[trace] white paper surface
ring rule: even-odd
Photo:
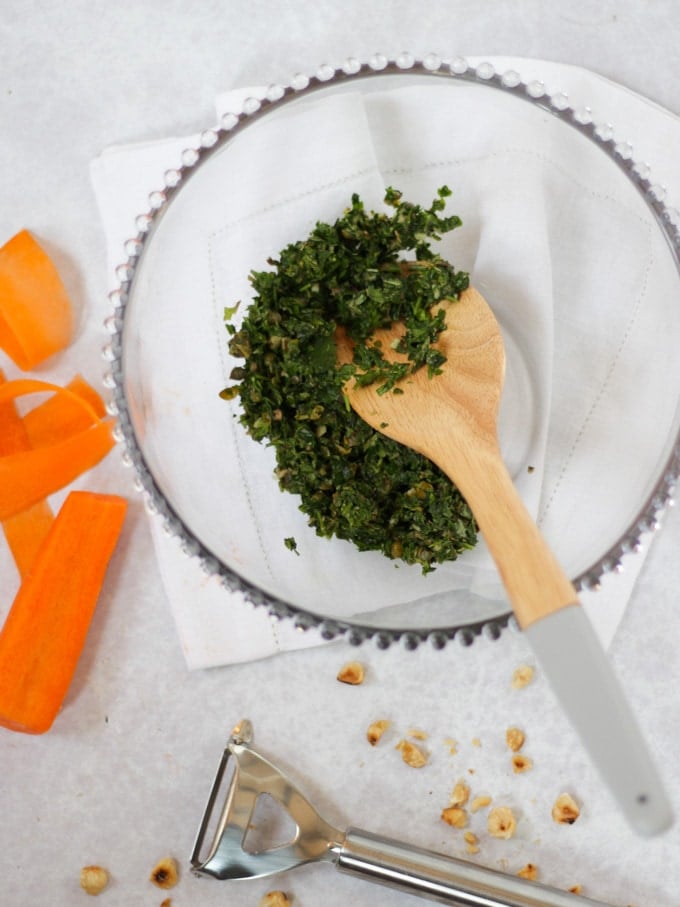
[[[71,905],[87,900],[77,881],[81,865],[106,865],[112,881],[97,902],[113,907],[172,899],[173,907],[253,907],[271,888],[283,889],[297,905],[413,907],[419,899],[337,873],[326,863],[242,884],[195,879],[187,861],[227,730],[244,715],[253,719],[257,744],[284,767],[329,820],[344,828],[349,823],[512,874],[532,861],[542,882],[563,889],[580,882],[585,896],[616,907],[676,907],[680,888],[680,826],[660,838],[644,840],[632,834],[586,758],[540,674],[527,690],[511,691],[508,677],[530,654],[520,633],[436,651],[426,644],[415,652],[339,644],[188,673],[161,581],[146,518],[118,449],[82,480],[83,487],[130,496],[130,512],[69,696],[50,734],[37,739],[0,730],[2,904]],[[439,0],[425,6],[393,0],[277,4],[270,2],[102,4],[73,0],[67,4],[18,4],[4,27],[3,139],[0,154],[6,179],[0,216],[6,238],[25,225],[34,229],[54,255],[82,318],[75,346],[48,366],[44,376],[67,382],[77,369],[95,383],[102,370],[106,301],[104,240],[88,178],[88,162],[110,143],[185,134],[212,122],[211,101],[219,87],[288,78],[293,71],[376,51],[515,53],[578,62],[654,98],[680,114],[675,82],[677,43],[673,3],[641,4],[632,0],[582,0],[560,5],[514,0],[502,5]],[[677,614],[680,515],[675,508],[651,549],[609,654],[645,730],[679,814],[680,630]],[[597,118],[611,119],[677,204],[677,120],[652,103],[636,102],[631,120],[608,111],[609,82],[581,76],[581,70],[524,59],[525,74],[564,86],[574,103],[588,104]],[[459,777],[516,811],[519,830],[509,842],[489,838],[482,810],[468,827],[480,837],[480,854],[467,855],[463,835],[438,817]],[[421,771],[405,766],[393,745],[414,726],[428,733],[429,764]],[[533,770],[514,776],[503,736],[508,723],[525,729]],[[181,882],[171,892],[160,892],[148,880],[153,865],[168,853],[178,858]],[[582,808],[575,826],[557,826],[550,817],[551,803],[563,789],[571,792]],[[335,672],[351,656],[365,663],[367,681],[358,688],[337,683]],[[394,722],[382,748],[365,742],[366,725],[380,716]],[[150,171],[120,239],[134,232],[132,214],[146,207],[146,194],[161,178]],[[16,584],[11,557],[2,551],[4,603],[9,607]]]

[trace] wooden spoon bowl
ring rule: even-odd
[[[537,619],[578,600],[576,592],[548,548],[518,494],[503,462],[498,442],[497,421],[505,371],[505,354],[501,330],[490,307],[476,289],[470,288],[457,299],[439,304],[446,311],[446,328],[435,345],[447,358],[442,374],[430,378],[425,367],[401,381],[402,394],[377,394],[374,386],[360,386],[351,378],[344,387],[353,409],[376,430],[424,455],[445,472],[466,498],[501,575],[518,622],[524,629]],[[392,351],[392,343],[403,334],[403,324],[375,332],[373,340],[380,341],[387,357],[396,360],[405,358]],[[338,334],[337,357],[340,363],[352,362],[353,347],[346,335]]]

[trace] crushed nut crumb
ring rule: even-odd
[[[531,863],[527,863],[522,869],[518,871],[517,876],[526,879],[536,881],[538,874],[537,866]]]
[[[415,739],[423,741],[428,739],[428,734],[424,731],[416,728],[412,728],[407,731],[407,735],[413,739]]]
[[[464,839],[466,843],[466,852],[469,854],[474,854],[479,853],[478,838],[474,833],[470,831],[466,831],[464,835]]]
[[[471,812],[475,813],[480,810],[490,805],[493,799],[489,796],[484,795],[482,796],[478,796],[473,799],[470,805]]]
[[[569,893],[577,894],[581,894],[583,889],[581,884],[578,884],[571,886],[568,890]]]
[[[106,869],[102,867],[94,865],[82,867],[80,874],[80,885],[87,894],[95,896],[100,894],[108,884],[109,880],[109,875]]]
[[[487,821],[487,828],[490,835],[497,838],[508,839],[514,836],[516,828],[516,820],[512,810],[508,807],[496,807],[490,811]]]
[[[515,669],[512,679],[512,689],[520,689],[525,687],[532,682],[534,675],[534,670],[531,666],[524,664]]]
[[[173,900],[169,897],[167,898],[166,898],[161,902],[160,907],[171,907],[172,901]]]
[[[520,728],[512,727],[506,730],[505,738],[508,748],[514,752],[518,752],[522,747],[525,741],[525,734]]]
[[[290,907],[291,902],[286,893],[281,890],[273,890],[266,893],[261,899],[259,903],[259,907]]]
[[[448,807],[442,810],[441,819],[447,824],[453,827],[462,829],[466,827],[468,823],[468,816],[466,811],[459,807]]]
[[[148,879],[160,888],[165,889],[169,889],[175,886],[179,879],[179,871],[177,861],[171,857],[167,857],[158,862]]]
[[[337,680],[345,684],[356,685],[363,683],[365,675],[364,666],[358,662],[354,661],[346,664],[341,668],[337,675]]]
[[[479,738],[475,737],[476,738],[473,738],[471,742],[473,746],[477,747],[481,747],[481,741]]]
[[[450,805],[456,807],[464,806],[468,801],[470,793],[470,788],[463,780],[456,783],[453,789],[450,800]]]
[[[368,742],[373,746],[377,745],[384,733],[390,725],[390,721],[382,719],[372,723],[369,727],[366,734]]]
[[[456,755],[458,751],[457,747],[458,747],[457,741],[452,738],[446,738],[444,741],[445,745],[449,748],[449,753],[452,755]]]
[[[527,771],[532,768],[533,764],[531,759],[521,754],[514,754],[511,760],[514,773],[522,773]]]
[[[571,795],[567,793],[562,793],[556,800],[552,809],[552,817],[555,822],[559,824],[574,824],[580,815],[580,809],[578,805]]]
[[[415,768],[423,767],[428,761],[428,757],[424,750],[412,742],[403,739],[396,745],[396,749],[401,751],[403,761],[408,765]]]

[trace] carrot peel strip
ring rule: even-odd
[[[0,384],[0,403],[10,400],[14,400],[21,396],[45,392],[66,394],[94,418],[98,418],[98,405],[88,395],[79,393],[75,390],[42,380],[30,378],[19,378]]]
[[[68,395],[72,401],[76,401],[88,418],[89,425],[64,439],[48,445],[10,453],[0,457],[0,521],[4,521],[27,509],[49,495],[66,486],[101,460],[113,446],[114,442],[111,432],[112,421],[100,418],[96,407],[88,400],[71,390],[46,382],[30,379],[19,379],[0,385],[0,406],[22,395],[47,391]]]
[[[121,497],[90,492],[74,491],[69,494],[61,508],[31,570],[22,583],[0,634],[0,725],[12,730],[39,735],[49,730],[66,696],[82,650],[110,560],[120,535],[128,503]]]
[[[84,472],[100,461],[109,451],[114,443],[109,422],[100,422],[94,426],[58,444],[10,455],[0,459],[0,520],[4,520],[21,512],[44,498],[69,484]]]
[[[51,526],[54,518],[51,508],[46,500],[41,500],[26,510],[2,522],[2,528],[21,577],[24,577],[32,565],[39,549]],[[13,400],[7,400],[0,405],[0,456],[28,449],[31,442],[24,422],[18,413]],[[0,383],[5,381],[5,376],[0,369]]]
[[[0,456],[27,450],[54,442],[89,427],[93,422],[92,408],[101,419],[105,416],[105,408],[101,396],[77,373],[65,388],[72,393],[55,393],[27,413],[23,418],[18,414],[13,399],[5,399],[0,405]],[[52,511],[46,500],[40,500],[26,510],[4,520],[2,526],[5,536],[21,577],[28,572],[54,519]],[[72,398],[74,393],[85,399],[91,408],[83,407],[81,401]],[[5,376],[0,368],[0,385],[6,381]]]
[[[21,230],[0,249],[0,346],[22,370],[30,370],[53,354],[65,348],[70,342],[73,331],[73,316],[71,304],[65,288],[53,262],[29,231]]]
[[[48,399],[36,406],[24,415],[23,421],[32,447],[39,447],[52,443],[91,425],[94,417],[105,418],[106,414],[104,403],[98,393],[79,375],[75,375],[60,393],[55,393]],[[83,406],[83,400],[87,403],[88,407]]]
[[[8,544],[21,578],[25,577],[35,560],[42,544],[54,521],[54,516],[51,508],[47,501],[42,500],[27,509],[3,521],[3,530]]]

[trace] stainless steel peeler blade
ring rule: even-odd
[[[242,879],[268,876],[311,861],[327,861],[343,872],[456,907],[608,907],[602,903],[540,884],[419,848],[354,828],[340,831],[325,821],[289,779],[252,745],[252,724],[245,719],[232,731],[216,774],[191,858],[194,873],[220,879]],[[263,795],[272,798],[294,823],[295,829],[289,840],[275,846],[253,846],[250,841],[256,804]],[[223,790],[225,800],[217,806]]]

